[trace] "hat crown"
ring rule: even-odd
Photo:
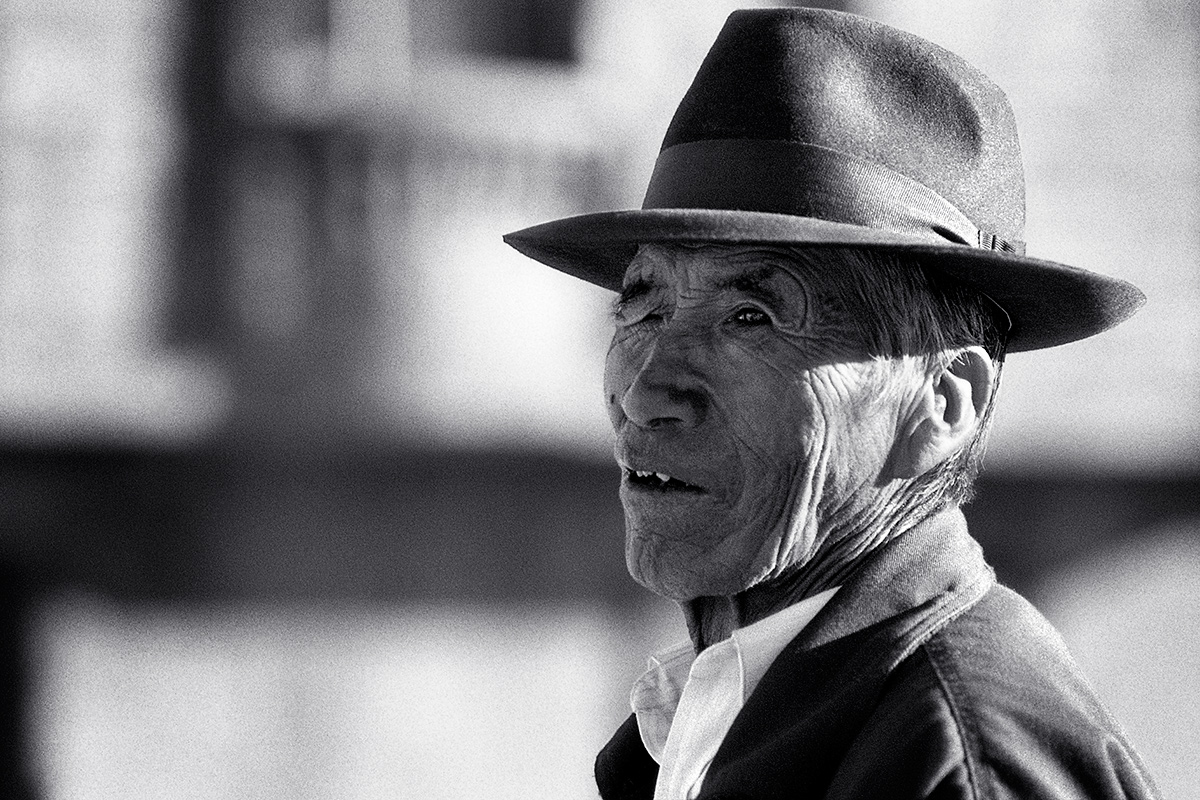
[[[730,16],[673,117],[663,143],[664,152],[677,145],[708,140],[774,140],[816,145],[884,166],[934,190],[968,217],[977,227],[1013,241],[1021,241],[1024,227],[1024,181],[1014,117],[1003,91],[965,60],[923,39],[863,17],[820,9],[783,8],[737,11]]]

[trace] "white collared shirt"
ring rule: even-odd
[[[630,698],[644,746],[660,767],[653,800],[684,800],[698,795],[708,767],[738,713],[775,658],[800,633],[837,591],[835,587],[803,600],[753,624],[735,631],[730,638],[710,646],[697,657],[690,642],[681,643],[650,658],[647,670],[634,685]]]

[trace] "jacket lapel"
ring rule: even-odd
[[[595,776],[601,797],[605,800],[649,800],[653,797],[659,766],[647,752],[641,740],[635,716],[631,714],[597,756],[595,763]]]

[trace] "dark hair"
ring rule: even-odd
[[[840,317],[841,324],[850,324],[873,357],[925,356],[928,370],[940,370],[949,365],[943,360],[956,349],[975,345],[982,346],[996,364],[996,379],[973,439],[940,465],[914,480],[911,490],[913,503],[930,511],[969,502],[981,465],[1005,352],[1008,318],[994,301],[972,288],[946,279],[921,264],[917,257],[908,254],[857,248],[794,248],[793,255],[806,267],[819,270],[830,280],[821,282],[832,290],[818,304]]]

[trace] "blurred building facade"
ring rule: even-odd
[[[468,791],[589,796],[591,754],[621,715],[622,687],[670,624],[624,573],[621,522],[600,395],[608,297],[504,249],[503,232],[567,214],[637,205],[669,116],[729,10],[751,3],[608,0],[395,1],[57,0],[0,7],[0,486],[1,557],[13,570],[12,638],[27,645],[11,669],[29,686],[15,760],[45,796],[224,796],[248,785],[264,797],[460,796]],[[1013,359],[972,527],[1003,579],[1073,618],[1055,586],[1105,554],[1172,546],[1200,512],[1200,269],[1197,13],[1187,4],[980,2],[969,16],[926,0],[915,3],[832,3],[926,35],[976,62],[1010,93],[1023,134],[1030,185],[1030,252],[1132,279],[1151,300],[1136,320],[1090,343]],[[1159,761],[1183,788],[1200,780],[1169,748]],[[541,765],[500,720],[558,754]],[[447,783],[454,746],[476,771]],[[534,681],[550,681],[541,706],[529,698]],[[490,773],[519,763],[508,784]]]

